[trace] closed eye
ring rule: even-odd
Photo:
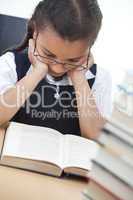
[[[81,60],[83,58],[83,56],[77,58],[70,58],[70,59],[66,60],[66,62],[68,62],[68,63],[78,64]],[[57,56],[48,51],[47,49],[43,50],[44,56],[51,58],[51,59],[57,59]],[[45,50],[46,50],[46,51]]]
[[[44,51],[44,55],[47,57],[54,58],[55,60],[56,56],[55,55],[49,54],[45,52]]]
[[[56,56],[54,54],[44,51],[43,50],[43,55],[47,57],[49,57],[55,59],[56,59]]]
[[[46,53],[46,56],[51,58],[56,59],[56,56],[52,55],[47,54],[49,55],[47,55]]]
[[[77,59],[79,60],[73,59],[69,59],[68,62],[75,63],[77,63],[81,60]]]
[[[47,58],[48,57],[55,59],[57,58],[55,55],[44,52],[44,54]],[[72,63],[77,63],[81,60],[77,59],[79,60],[73,59],[68,59],[67,62]]]

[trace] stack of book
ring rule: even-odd
[[[131,187],[130,187],[126,184],[117,178],[112,174],[107,171],[106,169],[95,163],[93,166],[93,171],[92,169],[90,181],[87,188],[83,192],[84,200],[132,200],[133,195],[133,191]]]
[[[131,128],[126,128],[126,124],[121,122],[128,122],[128,126],[131,119],[125,119],[124,121],[122,114],[116,111],[115,115],[110,120],[106,125],[101,134],[100,138],[97,140],[100,145],[99,153],[94,160],[93,170],[90,174],[90,184],[89,182],[88,187],[84,192],[84,199],[87,200],[120,200],[118,199],[125,200],[133,200],[133,132]],[[132,123],[129,124],[132,126]]]

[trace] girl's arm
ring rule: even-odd
[[[95,139],[99,136],[101,128],[103,128],[104,124],[106,123],[106,119],[103,118],[98,109],[96,104],[95,99],[89,86],[88,82],[85,78],[83,74],[79,73],[81,74],[76,75],[76,77],[72,79],[73,84],[75,88],[76,97],[78,110],[80,127],[82,136],[91,139]]]
[[[81,71],[73,70],[68,72],[68,77],[69,75],[71,79],[75,89],[75,91],[77,103],[79,118],[79,122],[82,136],[91,139],[95,139],[99,136],[100,132],[104,125],[107,121],[108,120],[104,117],[103,116],[99,110],[97,105],[96,104],[96,96],[95,98],[91,90],[85,76],[85,71]],[[105,80],[102,80],[104,84],[104,89],[106,86],[106,90],[103,94],[103,90],[100,91],[100,95],[102,95],[102,105],[105,109],[108,106],[110,106],[109,103],[107,100],[106,96],[108,96],[108,93],[111,93],[110,88],[107,87],[112,85],[107,85],[109,84]],[[89,61],[88,66],[89,67],[91,67],[94,62],[94,59],[92,53]],[[98,99],[98,101],[101,101],[101,99]],[[112,97],[109,94],[110,98]],[[109,101],[111,102],[109,98],[108,101]],[[109,105],[104,105],[104,104],[108,104]],[[109,82],[112,80],[108,80]],[[107,93],[106,95],[105,92]],[[106,99],[106,103],[105,101]]]
[[[32,72],[28,74],[18,82],[17,83],[13,88],[11,88],[7,91],[4,94],[0,95],[0,126],[9,121],[17,112],[20,108],[25,102],[32,93],[35,88],[38,84],[44,77],[47,74],[48,68],[46,65],[39,63],[38,64],[35,58],[34,60],[33,53],[33,48],[34,48],[32,39],[29,42],[29,48],[28,55],[31,62],[34,67],[33,71]]]

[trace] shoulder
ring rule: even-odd
[[[111,73],[107,70],[103,68],[98,66],[97,69],[97,73],[96,75],[94,84],[92,88],[92,91],[95,97],[97,106],[103,117],[107,118],[107,119],[111,116],[113,107],[112,98],[112,80]]]
[[[93,88],[99,87],[102,86],[107,88],[107,86],[111,86],[110,87],[112,86],[112,80],[111,73],[106,69],[99,66],[97,66],[97,73],[95,78],[95,82]]]
[[[87,80],[94,79],[95,77],[95,81],[92,88],[93,90],[97,88],[97,87],[101,87],[102,86],[106,87],[107,85],[111,87],[112,83],[112,78],[110,72],[108,70],[97,65],[95,65],[96,67],[96,74],[93,74],[91,70],[88,70],[86,73],[86,78]]]
[[[15,58],[14,53],[10,52],[7,52],[1,56],[0,57],[0,73],[2,73],[4,71],[8,71],[9,72],[10,71],[15,73],[16,69]]]
[[[11,64],[15,63],[15,57],[13,52],[6,52],[6,53],[0,56],[0,64],[1,62],[4,63],[9,64],[11,67]]]
[[[1,79],[0,84],[0,93],[4,91],[5,91],[6,88],[15,84],[17,80],[17,78],[16,67],[14,54],[12,52],[8,52],[6,53],[1,56],[0,57],[0,81]]]

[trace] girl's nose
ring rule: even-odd
[[[50,65],[51,70],[55,72],[56,73],[65,73],[66,71],[66,70],[63,65],[64,64],[55,64],[51,66]]]

